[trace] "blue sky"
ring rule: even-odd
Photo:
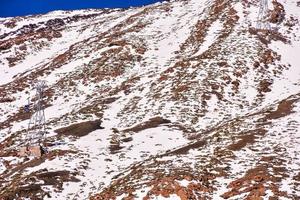
[[[0,17],[24,16],[25,15],[45,13],[55,10],[69,10],[89,8],[124,8],[132,6],[138,6],[145,5],[157,2],[160,0],[0,0]]]

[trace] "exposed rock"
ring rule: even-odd
[[[299,52],[299,16],[295,10],[295,2],[273,0],[273,8],[265,19],[270,21],[272,30],[259,30],[255,28],[258,2],[218,0],[204,2],[195,0],[173,0],[142,7],[123,9],[95,9],[80,11],[57,11],[42,15],[0,19],[0,133],[0,198],[13,199],[128,199],[154,199],[160,197],[192,200],[201,199],[297,199],[300,194],[300,172],[296,165],[299,160],[296,148],[300,145],[299,128],[299,73],[296,52]],[[22,149],[22,158],[17,151],[24,143],[28,120],[33,113],[26,113],[22,106],[28,103],[27,97],[32,95],[32,86],[35,80],[48,80],[49,85],[44,93],[43,106],[45,110],[47,134],[42,146],[47,147],[47,153],[41,154],[38,150]],[[33,153],[39,157],[25,156]],[[29,104],[33,102],[34,98],[29,98]]]
[[[101,127],[101,120],[97,120],[93,121],[89,121],[73,124],[67,127],[61,128],[54,131],[60,135],[70,135],[80,137],[84,136],[88,134],[93,131],[97,130],[98,129],[103,129],[103,127]]]

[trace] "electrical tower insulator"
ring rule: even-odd
[[[35,91],[35,95],[33,98],[33,105],[31,110],[30,108],[32,115],[29,121],[28,125],[27,136],[26,140],[29,146],[30,145],[34,145],[39,144],[44,140],[46,135],[45,122],[45,116],[43,104],[44,90],[46,87],[46,82],[44,81],[38,81],[34,86]]]
[[[260,0],[260,6],[258,15],[257,24],[256,28],[259,29],[263,29],[270,30],[270,24],[268,20],[268,0]]]

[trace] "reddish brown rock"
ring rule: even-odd
[[[38,146],[31,146],[21,147],[19,151],[19,156],[24,157],[24,156],[28,156],[41,157],[44,153],[44,151],[41,146],[37,145]]]

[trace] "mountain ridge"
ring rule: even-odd
[[[299,158],[297,154],[299,141],[299,97],[300,74],[297,53],[300,47],[299,20],[297,1],[269,1],[271,30],[256,29],[259,1],[193,0],[175,0],[138,8],[59,12],[43,15],[0,19],[0,72],[3,77],[0,81],[1,176],[0,197],[6,199],[24,198],[49,199],[164,199],[254,199],[283,198],[290,199],[299,197]],[[46,115],[47,137],[44,143],[49,152],[40,158],[18,158],[18,147],[25,142],[26,129],[30,114],[22,110],[28,99],[33,103],[32,84],[39,79],[47,81],[48,86],[45,92],[44,106]]]

